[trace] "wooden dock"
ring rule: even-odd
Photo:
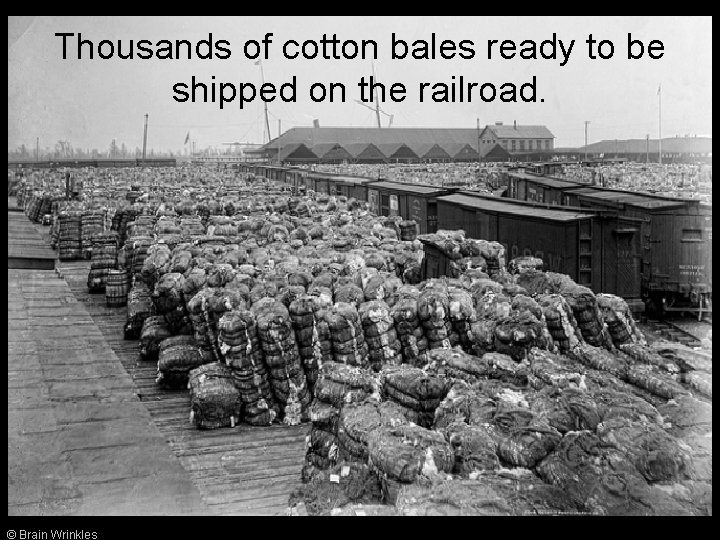
[[[21,212],[14,211],[8,208],[8,269],[17,269],[51,270],[55,268],[56,254],[43,239],[36,226]]]
[[[310,425],[288,426],[253,427],[245,425],[208,431],[196,429],[189,421],[190,402],[187,391],[169,391],[161,389],[155,384],[156,362],[140,362],[138,342],[124,340],[122,331],[126,318],[126,308],[106,308],[104,294],[88,294],[86,284],[90,261],[60,261],[58,269],[79,302],[83,303],[95,322],[133,380],[139,397],[149,411],[154,423],[166,438],[174,452],[200,491],[203,499],[214,512],[220,514],[276,515],[285,513],[291,491],[300,486],[300,475],[305,453],[305,438],[309,433]]]
[[[246,515],[278,515],[286,512],[290,492],[299,486],[309,425],[260,427],[242,426],[207,431],[196,429],[189,421],[190,402],[187,391],[164,391],[155,384],[156,363],[139,361],[138,342],[123,340],[126,308],[107,308],[103,294],[88,294],[86,283],[91,261],[57,261],[49,245],[49,229],[30,222],[24,214],[8,211],[8,243],[29,252],[28,241],[37,251],[38,257],[52,261],[51,270],[13,269],[8,270],[8,430],[9,452],[8,471],[9,515],[174,514]]]

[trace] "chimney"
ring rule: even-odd
[[[314,128],[318,128],[320,127],[319,120],[317,119],[313,119],[313,126]]]
[[[503,124],[503,122],[495,122],[495,125],[500,126],[504,125]]]
[[[514,121],[514,129],[517,129],[517,123],[518,122]]]

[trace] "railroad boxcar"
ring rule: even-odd
[[[405,184],[388,181],[373,181],[367,183],[367,200],[371,212],[381,216],[393,216],[398,215],[407,220],[416,220],[420,234],[432,233],[438,230],[438,215],[437,210],[439,197],[456,192],[455,188],[443,188],[435,186],[412,184]]]
[[[563,198],[566,190],[570,188],[587,187],[587,184],[583,184],[571,181],[540,176],[529,173],[519,172],[512,172],[508,174],[508,187],[505,197],[512,198],[518,200],[545,203],[551,205],[569,205]]]
[[[641,268],[643,297],[651,311],[683,311],[696,312],[711,311],[712,293],[712,205],[695,200],[677,199],[645,194],[585,187],[568,190],[566,194],[566,202],[592,209],[612,209],[622,216],[636,218],[640,221],[642,253]]]
[[[438,198],[438,215],[439,229],[463,229],[468,237],[496,241],[504,245],[508,260],[521,256],[531,256],[543,259],[545,270],[569,274],[576,282],[595,291],[616,294],[626,299],[634,311],[643,311],[644,305],[641,301],[639,219],[620,217],[616,213],[577,208],[555,207],[461,192]]]
[[[357,177],[336,175],[328,178],[330,195],[344,196],[348,198],[355,198],[356,200],[366,202],[367,198],[368,185],[376,180],[369,178]]]

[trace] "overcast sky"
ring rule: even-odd
[[[242,54],[245,40],[262,40],[266,32],[274,33],[269,59],[263,62],[265,80],[279,85],[297,74],[297,103],[269,102],[271,136],[276,137],[280,118],[283,131],[294,126],[309,126],[316,117],[322,126],[375,126],[375,113],[356,103],[359,77],[371,74],[370,60],[289,60],[282,57],[282,43],[289,39],[319,41],[324,33],[346,40],[374,39],[378,44],[378,60],[373,63],[380,82],[403,82],[408,89],[405,103],[383,103],[382,109],[393,116],[396,127],[475,127],[477,117],[482,125],[499,122],[548,126],[555,136],[555,147],[583,145],[585,120],[589,120],[588,140],[658,137],[658,84],[662,84],[662,136],[712,135],[712,18],[682,17],[546,17],[146,17],[8,17],[8,150],[24,144],[32,148],[39,136],[41,147],[52,146],[60,138],[76,146],[106,150],[113,138],[131,148],[142,147],[143,115],[149,113],[148,148],[180,150],[188,132],[199,148],[230,142],[264,142],[263,102],[257,100],[240,110],[237,102],[221,110],[214,103],[177,103],[173,98],[173,83],[190,81],[192,75],[203,81],[260,83],[260,67]],[[53,34],[72,31],[97,44],[102,40],[122,41],[125,50],[131,40],[185,39],[194,43],[209,36],[229,41],[232,54],[228,60],[76,59],[76,37],[68,40],[71,59],[62,60],[62,39]],[[519,85],[537,77],[537,92],[543,103],[482,103],[476,92],[471,103],[418,103],[419,82],[450,82],[453,74],[471,82],[501,84],[509,81]],[[576,40],[568,64],[560,67],[561,60],[487,59],[487,40],[551,40],[554,31],[566,45]],[[391,33],[410,43],[419,39],[430,41],[433,31],[438,41],[472,39],[477,56],[471,60],[391,60]],[[346,103],[313,103],[306,95],[312,82],[341,82],[347,86]],[[665,51],[661,60],[627,60],[627,33],[643,41],[662,40]],[[615,56],[608,60],[588,60],[587,35],[615,43]]]

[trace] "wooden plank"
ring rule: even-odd
[[[165,391],[155,383],[156,363],[139,361],[139,342],[125,340],[122,333],[126,309],[107,309],[103,295],[87,293],[86,283],[89,261],[59,261],[58,272],[67,281],[77,300],[83,304],[132,379],[137,393],[147,409],[154,424],[164,436],[199,490],[204,500],[218,514],[284,515],[286,510],[290,493],[300,485],[300,474],[304,459],[306,437],[311,425],[292,426],[278,425],[267,427],[240,426],[208,431],[197,430],[188,420],[190,405],[187,391]]]

